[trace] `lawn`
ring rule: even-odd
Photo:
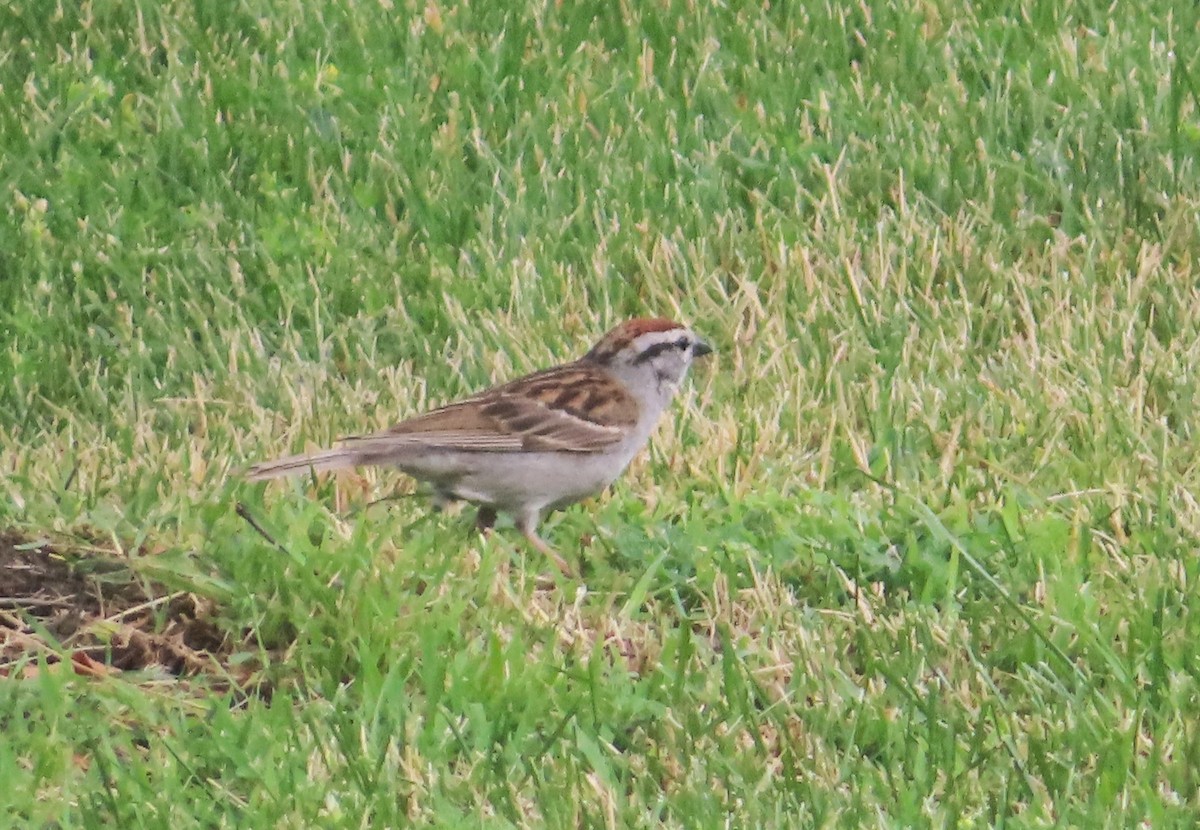
[[[589,9],[569,3],[106,0],[56,4],[21,0],[0,9],[0,822],[39,827],[1194,827],[1200,819],[1199,453],[1195,368],[1200,356],[1200,5],[1157,0],[1126,8],[1098,2],[630,2]],[[250,463],[375,429],[487,385],[582,354],[609,326],[635,315],[683,319],[715,345],[640,458],[606,495],[552,516],[543,533],[584,572],[563,578],[508,525],[484,539],[465,515],[436,513],[399,474],[378,468],[252,485],[240,475]]]

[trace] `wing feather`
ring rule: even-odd
[[[605,368],[587,363],[575,363],[531,375],[399,423],[385,431],[345,439],[345,445],[367,452],[388,452],[410,447],[480,452],[545,451],[584,453],[599,452],[621,441],[637,421],[638,403]]]

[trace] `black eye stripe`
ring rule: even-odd
[[[671,349],[677,348],[677,343],[656,343],[648,347],[634,359],[633,364],[636,365],[649,361],[660,354]]]
[[[657,343],[649,346],[634,359],[633,363],[636,365],[646,362],[665,352],[672,350],[687,351],[692,345],[691,339],[681,336],[678,340],[671,342]]]

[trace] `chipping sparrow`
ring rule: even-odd
[[[615,480],[645,443],[693,361],[713,350],[688,328],[665,319],[633,319],[613,328],[582,358],[504,384],[404,421],[384,431],[344,439],[337,448],[255,464],[246,474],[252,480],[361,465],[391,465],[432,486],[439,502],[464,500],[478,505],[477,527],[489,530],[500,511],[512,515],[521,533],[568,575],[570,566],[535,532],[543,514],[597,494]]]

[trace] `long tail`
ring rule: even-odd
[[[360,450],[347,447],[340,447],[309,454],[294,455],[256,464],[246,471],[246,476],[251,482],[300,473],[310,470],[317,472],[348,468],[364,463],[364,453]]]

